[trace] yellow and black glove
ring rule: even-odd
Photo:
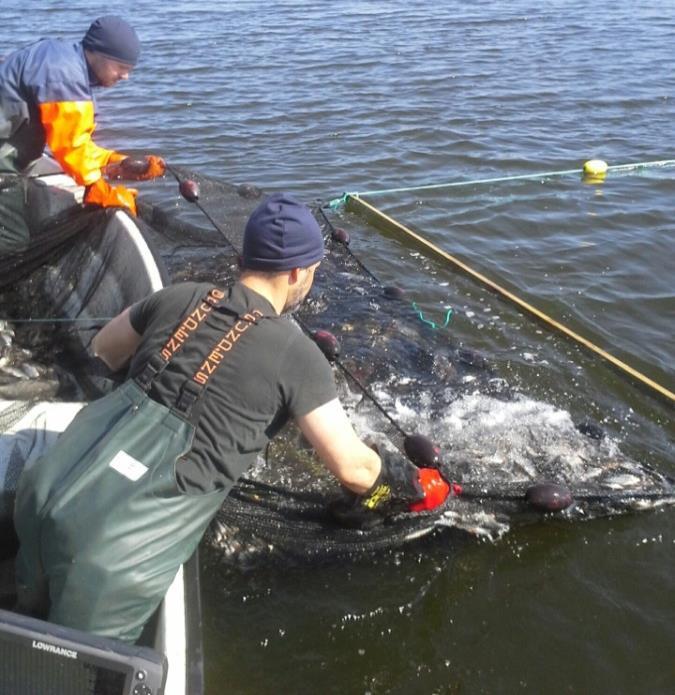
[[[380,524],[390,515],[411,510],[410,506],[425,499],[425,491],[420,483],[419,474],[421,470],[398,453],[383,451],[380,455],[382,464],[380,472],[375,482],[367,492],[361,495],[345,489],[342,497],[331,504],[330,513],[343,526],[362,529],[371,528]]]

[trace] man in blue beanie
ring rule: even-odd
[[[164,174],[164,163],[159,157],[148,155],[145,170],[139,174],[131,172],[124,165],[125,155],[98,146],[92,138],[95,127],[94,87],[110,87],[128,78],[140,55],[140,42],[133,28],[120,17],[110,15],[95,19],[80,42],[74,43],[51,39],[44,39],[11,53],[0,62],[0,254],[26,250],[31,240],[24,209],[26,179],[22,175],[28,175],[47,145],[64,171],[86,188],[84,199],[86,203],[102,206],[120,206],[136,214],[135,191],[119,185],[113,186],[106,179],[143,180]]]
[[[294,420],[329,469],[350,492],[351,520],[360,514],[378,517],[426,498],[419,469],[399,455],[371,449],[357,437],[337,397],[332,370],[316,344],[284,316],[307,296],[324,253],[322,231],[308,208],[284,193],[268,197],[252,214],[245,229],[240,280],[226,290],[208,283],[187,282],[166,288],[131,307],[107,324],[94,339],[93,350],[114,371],[129,363],[128,379],[118,390],[82,409],[51,450],[22,474],[16,497],[15,522],[21,546],[16,562],[20,607],[56,623],[134,642],[162,598],[181,564],[189,558],[231,488],[288,420]]]

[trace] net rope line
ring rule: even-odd
[[[349,196],[374,196],[394,193],[423,191],[497,183],[521,180],[534,180],[566,176],[574,174],[584,174],[583,168],[570,169],[499,177],[494,177],[464,181],[457,181],[387,189],[381,189],[359,192],[346,192],[340,197],[329,201],[328,206],[334,208],[346,203]],[[675,159],[667,159],[607,166],[607,172],[628,172],[647,168],[666,167],[675,166]]]
[[[349,246],[349,242],[336,240],[335,234],[336,228],[326,214],[323,207],[320,204],[316,209],[316,213],[320,214],[330,232],[332,237],[363,271],[381,287],[384,288],[384,284],[363,262],[352,250]],[[419,320],[426,324],[435,330],[446,328],[448,326],[450,319],[454,312],[452,308],[448,307],[445,314],[444,322],[440,325],[432,320],[426,318],[423,313],[419,308],[416,302],[411,303],[412,308]]]
[[[421,235],[399,222],[359,196],[347,194],[346,207],[360,214],[376,226],[395,233],[402,233],[418,242],[434,253],[531,315],[591,351],[670,401],[671,405],[675,404],[675,393],[669,390],[629,365],[524,300],[431,242]]]

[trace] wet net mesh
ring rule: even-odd
[[[135,253],[133,240],[122,241],[105,231],[123,224],[116,211],[97,208],[83,209],[77,206],[58,216],[26,254],[20,254],[7,270],[2,298],[4,320],[0,328],[7,336],[4,353],[5,364],[0,372],[0,398],[26,398],[93,399],[108,391],[123,378],[124,374],[110,375],[107,369],[94,358],[88,349],[95,334],[109,319],[150,291],[147,281],[139,275],[136,285],[129,283],[128,265]],[[29,346],[31,361],[21,360],[23,354],[28,354],[25,346]],[[168,282],[168,274],[164,273],[163,280]]]
[[[246,566],[271,559],[319,560],[392,548],[430,533],[460,532],[495,537],[517,522],[541,519],[525,502],[524,493],[532,483],[546,479],[571,486],[577,503],[565,514],[582,518],[672,501],[672,483],[658,473],[629,459],[598,428],[575,426],[568,414],[514,392],[483,356],[453,341],[452,335],[421,322],[408,299],[384,286],[350,246],[341,241],[329,213],[314,205],[315,215],[324,233],[327,255],[317,272],[311,295],[294,317],[304,331],[329,330],[338,338],[341,353],[334,371],[341,399],[361,437],[383,438],[401,450],[403,433],[422,433],[442,445],[444,476],[464,483],[467,495],[450,497],[441,508],[427,513],[399,514],[365,530],[344,528],[331,516],[328,505],[342,493],[293,424],[272,442],[253,470],[233,490],[207,532],[206,543],[219,561]],[[142,215],[161,238],[158,243],[173,280],[190,279],[229,283],[236,277],[238,256],[246,220],[263,195],[254,185],[232,186],[180,169],[177,177],[199,183],[201,209],[175,196],[146,207]],[[498,419],[505,423],[496,429],[488,424]],[[448,426],[461,420],[461,428]]]
[[[78,206],[58,216],[26,252],[4,258],[2,268],[2,318],[0,324],[3,345],[0,378],[0,397],[7,399],[46,399],[57,397],[77,399],[84,396],[71,372],[81,359],[86,359],[84,347],[102,321],[98,320],[85,323],[67,321],[68,315],[77,318],[73,292],[78,285],[81,290],[81,308],[89,304],[83,272],[89,259],[91,246],[101,239],[108,215],[102,211],[83,211]],[[89,243],[84,246],[72,243],[77,239],[88,239]],[[96,280],[92,277],[91,287],[96,287]]]
[[[205,543],[214,561],[243,566],[274,560],[321,560],[395,547],[432,532],[445,539],[450,532],[495,537],[514,524],[542,518],[525,504],[524,493],[531,484],[545,479],[567,485],[577,501],[564,515],[578,519],[675,501],[670,480],[624,455],[615,441],[593,426],[579,427],[566,412],[513,390],[483,356],[455,341],[450,331],[435,331],[412,310],[410,300],[386,288],[359,258],[357,244],[347,245],[338,239],[332,218],[315,205],[315,213],[326,238],[326,258],[318,270],[311,295],[294,317],[304,331],[329,330],[340,340],[340,355],[334,371],[341,399],[359,435],[384,440],[401,450],[403,433],[423,433],[442,447],[444,476],[465,486],[465,495],[452,496],[434,512],[400,514],[364,530],[344,528],[329,514],[329,504],[342,493],[294,426],[288,426],[229,495],[207,532]],[[22,271],[5,291],[5,305],[15,316],[74,317],[70,323],[16,323],[4,329],[16,331],[18,344],[37,346],[34,366],[41,378],[20,380],[29,391],[24,398],[95,398],[124,376],[104,374],[85,352],[90,340],[111,311],[104,299],[111,294],[126,307],[123,287],[111,287],[101,230],[109,211],[80,212],[62,229],[55,223],[55,233],[87,239],[86,244],[57,244],[35,257],[30,274]],[[165,180],[139,203],[139,224],[173,281],[192,280],[227,284],[235,280],[245,222],[263,194],[253,185],[233,186],[178,168],[176,178],[197,181],[201,191],[197,204],[182,199],[173,181]],[[16,379],[7,386],[18,399]]]

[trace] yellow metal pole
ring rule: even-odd
[[[473,269],[465,263],[443,250],[419,234],[407,227],[356,195],[350,194],[345,200],[347,209],[357,212],[374,225],[386,231],[402,233],[412,238],[461,270],[507,299],[528,313],[533,315],[543,322],[600,356],[618,368],[670,400],[672,405],[675,401],[675,394],[632,367],[617,358],[517,296],[505,288]]]

